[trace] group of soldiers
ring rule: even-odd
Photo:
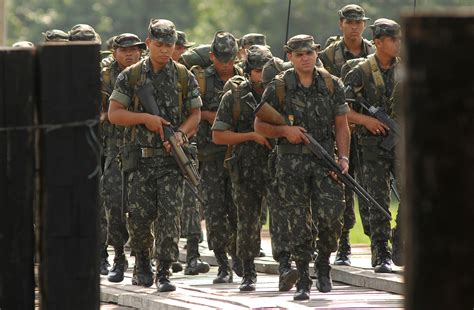
[[[111,54],[101,62],[102,97],[100,118],[105,158],[100,190],[102,203],[101,272],[112,282],[121,282],[128,267],[124,249],[127,240],[135,257],[132,281],[134,285],[149,287],[155,282],[160,293],[177,289],[170,279],[170,269],[177,271],[179,237],[187,237],[186,275],[209,272],[209,265],[200,259],[198,245],[202,238],[201,219],[205,218],[208,247],[213,251],[219,266],[214,283],[232,283],[234,274],[242,277],[240,291],[254,291],[257,280],[254,259],[260,255],[260,229],[268,208],[273,259],[279,262],[279,291],[288,291],[296,284],[295,300],[308,300],[312,283],[309,273],[309,263],[314,260],[317,287],[320,292],[332,291],[330,254],[337,251],[334,265],[351,265],[349,233],[355,222],[353,192],[341,184],[320,158],[313,155],[307,146],[314,137],[332,157],[343,174],[351,174],[385,210],[389,212],[392,179],[397,178],[399,169],[394,146],[381,147],[392,129],[363,107],[378,108],[396,120],[398,86],[401,79],[399,54],[401,42],[401,28],[395,21],[384,18],[377,19],[370,27],[373,36],[371,41],[361,37],[369,20],[360,6],[351,3],[338,11],[341,34],[330,38],[323,50],[311,35],[301,34],[291,37],[284,46],[288,62],[273,56],[263,34],[252,33],[237,39],[227,31],[217,31],[211,43],[194,47],[170,20],[151,19],[145,43],[132,33],[119,34],[110,40]],[[392,258],[396,265],[403,265],[403,245],[399,226],[400,208],[397,214],[397,224],[393,231],[389,220],[382,211],[360,200],[359,205],[364,232],[370,237],[374,272],[392,272]],[[198,190],[190,186],[171,153],[176,144],[184,150],[193,166],[199,167],[200,181]],[[83,24],[73,27],[63,40],[77,37],[86,41],[101,41],[92,27]],[[62,34],[55,30],[45,33],[46,41],[62,40]],[[112,269],[108,270],[107,245],[112,246],[115,252]],[[174,130],[174,147],[166,134],[169,127]],[[296,270],[291,267],[292,260],[296,263]]]

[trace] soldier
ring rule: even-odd
[[[186,50],[196,44],[194,43],[196,42],[191,42],[187,41],[186,35],[185,32],[179,31],[177,31],[178,39],[175,45],[175,48],[173,52],[172,58],[174,61],[178,61],[181,56]]]
[[[111,123],[127,127],[125,131],[125,144],[121,151],[122,171],[128,171],[128,196],[127,225],[130,237],[130,244],[137,257],[132,280],[133,284],[148,287],[152,285],[153,279],[149,250],[153,242],[151,227],[154,220],[158,218],[160,227],[155,239],[157,265],[156,284],[160,292],[173,291],[177,288],[169,280],[171,263],[177,260],[179,253],[178,247],[184,180],[176,162],[170,154],[170,144],[165,140],[163,126],[172,126],[176,129],[175,138],[178,145],[183,145],[187,135],[195,130],[199,122],[201,102],[197,83],[194,77],[184,66],[172,61],[171,57],[177,37],[175,26],[171,21],[163,19],[152,19],[149,24],[146,42],[150,55],[133,65],[127,68],[118,76],[115,88],[110,98],[109,117]],[[157,115],[145,111],[146,107],[157,109]],[[147,102],[144,98],[152,98],[154,102]]]
[[[101,132],[105,158],[105,162],[104,169],[101,181],[101,195],[102,203],[106,211],[108,237],[107,244],[114,247],[115,254],[113,266],[108,273],[108,280],[111,282],[121,282],[124,278],[124,273],[128,266],[128,262],[125,257],[124,250],[124,246],[128,239],[128,234],[124,218],[122,218],[122,207],[121,203],[122,195],[122,177],[118,162],[119,147],[123,144],[123,131],[124,127],[112,125],[108,120],[107,113],[109,104],[108,99],[113,90],[118,76],[124,69],[140,60],[142,51],[146,49],[146,45],[134,34],[128,33],[124,33],[115,37],[112,44],[112,52],[113,58],[111,63],[103,67],[101,71],[102,93],[103,95],[101,107]]]
[[[347,173],[349,166],[348,157],[350,136],[346,116],[349,109],[344,99],[343,86],[339,79],[329,74],[326,70],[316,67],[317,53],[320,45],[315,43],[311,35],[297,35],[289,39],[285,47],[289,60],[293,63],[294,69],[286,70],[275,78],[267,87],[262,98],[261,105],[269,104],[281,113],[288,125],[275,125],[258,114],[255,121],[255,129],[267,137],[277,138],[276,178],[282,208],[287,208],[289,215],[292,254],[296,262],[298,272],[297,291],[294,296],[294,300],[308,300],[312,282],[309,276],[309,264],[313,250],[313,241],[311,211],[311,204],[317,204],[321,217],[317,224],[323,233],[319,235],[319,254],[315,263],[317,280],[316,285],[320,292],[329,292],[332,288],[329,261],[330,254],[337,249],[337,242],[342,226],[341,220],[344,208],[343,189],[328,174],[328,169],[303,145],[309,142],[306,133],[312,135],[330,154],[334,154],[334,145],[336,141],[338,152],[338,163],[343,173]]]
[[[69,40],[69,34],[61,30],[56,29],[52,29],[42,33],[44,37],[45,42],[68,42]]]
[[[226,152],[226,146],[213,144],[212,139],[211,125],[213,124],[220,101],[225,82],[235,75],[242,75],[241,70],[234,64],[237,51],[237,44],[233,35],[227,32],[219,31],[214,35],[209,56],[213,64],[205,69],[198,67],[191,68],[197,78],[203,100],[202,117],[196,139],[198,146],[198,155],[202,179],[201,184],[201,190],[204,202],[203,206],[207,229],[209,250],[213,250],[219,266],[218,274],[212,283],[232,283],[233,275],[228,263],[227,252],[231,253],[233,268],[237,275],[242,276],[242,268],[240,260],[236,257],[235,246],[237,223],[236,209],[231,194],[231,183],[228,172],[223,165]]]
[[[342,33],[342,37],[329,44],[319,55],[319,57],[328,71],[335,76],[341,77],[342,68],[347,61],[356,58],[365,58],[376,50],[371,42],[363,38],[362,34],[366,27],[366,21],[371,19],[364,16],[365,12],[362,7],[354,4],[348,4],[338,11],[339,17],[339,27]],[[353,191],[346,187],[345,192],[346,207],[344,212],[343,227],[336,256],[334,263],[336,265],[351,265],[350,257],[351,251],[351,247],[349,238],[350,230],[354,227],[355,221],[354,204]],[[354,176],[354,171],[357,161],[357,157],[356,153],[358,148],[355,144],[357,140],[353,137],[351,140],[350,167],[349,175]],[[370,233],[369,225],[368,206],[362,202],[358,204],[365,232]],[[314,211],[313,216],[318,214]]]
[[[238,40],[238,42],[239,50],[237,54],[237,58],[241,61],[242,67],[243,67],[246,57],[248,48],[253,45],[260,45],[268,47],[266,41],[266,36],[262,34],[258,33],[248,33]]]
[[[384,108],[387,113],[391,113],[389,100],[392,96],[394,87],[399,78],[399,61],[397,57],[400,51],[401,41],[401,33],[400,26],[392,20],[382,18],[377,20],[370,26],[373,32],[373,39],[376,46],[376,52],[360,63],[346,75],[345,84],[351,88],[346,94],[347,98],[358,100],[365,99],[369,105]],[[362,179],[369,193],[388,211],[390,203],[390,172],[396,172],[394,150],[388,151],[379,146],[384,137],[389,129],[388,126],[371,116],[356,102],[348,116],[350,122],[358,125],[356,130],[361,156]],[[390,221],[376,208],[369,207],[372,257],[372,264],[376,273],[388,273],[392,271],[391,262],[391,255],[388,243],[390,236]]]
[[[233,145],[230,157],[226,161],[226,167],[229,171],[233,185],[232,190],[234,202],[237,208],[238,223],[237,228],[237,257],[243,261],[243,278],[240,287],[240,291],[255,291],[256,277],[254,258],[260,255],[260,233],[261,225],[260,220],[262,201],[265,194],[265,188],[260,185],[268,182],[267,160],[271,145],[267,139],[253,130],[254,113],[251,107],[253,100],[260,100],[264,89],[261,80],[261,73],[263,65],[273,57],[270,51],[266,46],[254,45],[249,48],[244,67],[245,78],[237,75],[228,81],[231,89],[225,93],[221,101],[213,127],[213,141],[217,144]]]

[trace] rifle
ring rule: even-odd
[[[305,145],[317,158],[321,159],[330,170],[335,172],[338,178],[343,184],[351,189],[357,196],[378,209],[391,221],[391,216],[371,195],[348,174],[343,174],[339,166],[328,152],[312,136],[305,132],[305,135],[311,143]],[[249,104],[249,107],[256,106],[255,115],[264,121],[274,125],[287,125],[282,115],[267,103],[264,103],[257,106],[255,99],[253,103]]]
[[[394,175],[391,173],[390,181],[390,185],[392,192],[398,201],[399,203],[400,201],[400,195],[397,189],[397,181]]]
[[[163,126],[164,133],[166,140],[168,140],[171,146],[171,153],[179,167],[184,178],[186,184],[197,199],[204,204],[203,200],[198,193],[197,189],[196,189],[200,182],[200,175],[192,161],[188,157],[184,151],[182,146],[178,146],[175,136],[175,133],[171,126]],[[136,93],[142,106],[146,112],[155,115],[160,115],[153,95],[153,86],[150,82],[137,89]]]
[[[376,107],[372,106],[361,96],[357,96],[357,99],[346,99],[346,101],[358,103],[362,108],[369,112],[370,115],[389,127],[390,131],[389,129],[387,136],[385,136],[380,146],[382,148],[385,150],[390,151],[397,145],[400,139],[400,128],[397,122],[387,115],[385,111],[384,107]],[[350,85],[345,88],[345,93],[353,88]]]

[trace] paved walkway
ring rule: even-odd
[[[270,256],[256,259],[256,266],[258,273],[257,292],[245,293],[239,292],[238,288],[241,278],[234,275],[234,283],[230,284],[213,285],[212,280],[217,273],[216,262],[212,252],[208,251],[206,241],[200,244],[200,252],[203,260],[213,265],[209,273],[196,276],[184,276],[183,272],[174,274],[171,279],[177,286],[177,291],[168,293],[158,293],[155,286],[144,288],[131,285],[133,257],[129,259],[129,269],[123,282],[118,284],[108,282],[105,276],[101,276],[101,301],[141,309],[266,309],[365,309],[370,308],[401,309],[403,305],[403,283],[402,268],[395,267],[393,274],[375,274],[370,265],[370,248],[365,245],[354,245],[352,251],[352,267],[333,266],[332,273],[334,284],[333,290],[329,293],[322,294],[313,286],[311,292],[311,300],[304,302],[294,302],[292,298],[295,291],[294,287],[290,292],[278,292],[278,265]],[[270,255],[270,241],[265,238],[262,242],[262,246],[266,253]],[[180,249],[180,260],[185,261],[185,251],[182,247],[185,242],[183,238]]]

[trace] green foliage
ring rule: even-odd
[[[21,40],[28,40],[37,43],[43,41],[42,32],[54,28],[68,31],[74,24],[87,23],[94,27],[99,33],[104,41],[111,36],[125,32],[132,32],[145,39],[148,23],[151,18],[166,18],[175,22],[177,28],[187,32],[190,40],[202,43],[209,43],[217,30],[226,30],[238,37],[250,32],[259,32],[267,35],[267,39],[275,55],[282,57],[282,46],[285,41],[288,0],[172,0],[83,0],[79,1],[67,0],[7,0],[8,44]],[[409,12],[413,11],[414,0],[364,0],[360,1],[344,0],[292,0],[289,30],[289,36],[302,33],[314,35],[319,43],[324,43],[328,37],[339,33],[337,10],[346,4],[357,2],[366,9],[366,15],[374,20],[381,17],[386,17],[399,20],[400,12],[404,9]],[[473,6],[472,0],[417,0],[417,12],[429,9],[444,10],[448,7]],[[370,38],[370,32],[367,28],[365,36]]]

